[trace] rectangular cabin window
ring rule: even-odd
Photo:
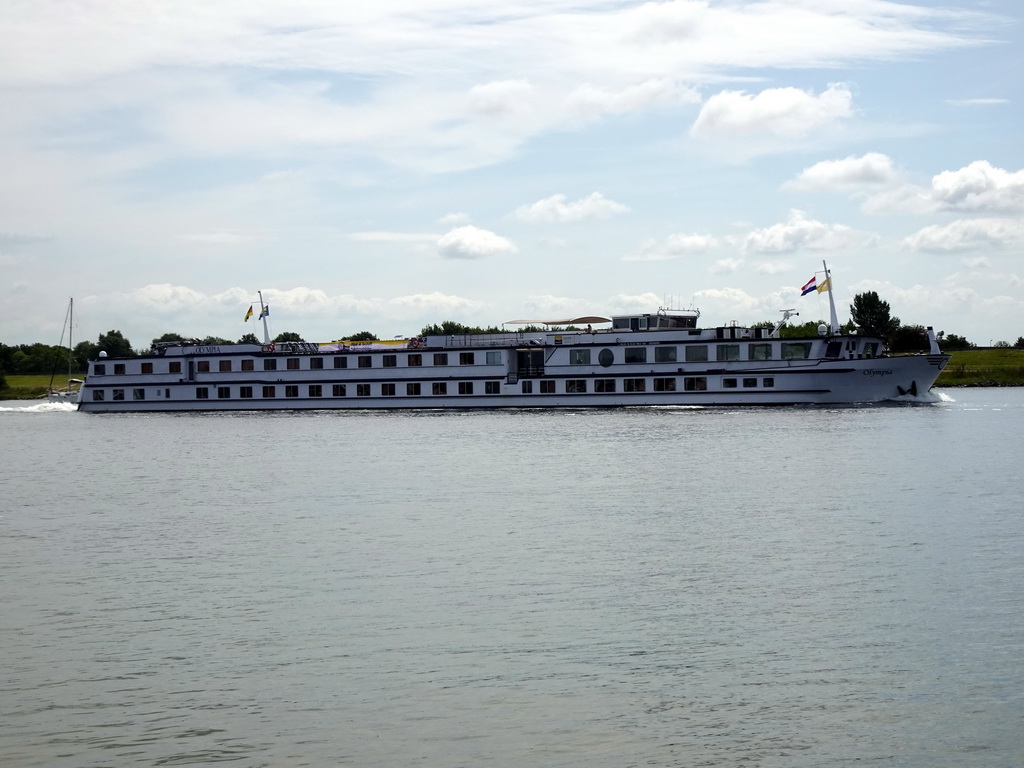
[[[707,391],[707,377],[684,377],[684,391]]]
[[[337,356],[333,358],[333,367],[336,369],[342,369],[347,368],[347,357],[341,356]]]
[[[591,365],[591,349],[569,349],[569,361],[571,365]]]
[[[485,381],[485,394],[492,395],[500,394],[500,381]]]
[[[392,368],[397,367],[397,355],[391,354],[387,354],[382,356],[382,367],[387,368]]]
[[[133,388],[133,400],[145,400],[145,388]]]
[[[406,384],[406,392],[407,396],[421,396],[421,384],[417,382],[410,382]]]
[[[555,393],[555,380],[541,380],[540,383],[540,393],[552,394]]]
[[[873,358],[877,356],[878,344],[877,342],[864,342],[863,353],[864,357],[869,358]]]
[[[92,397],[93,401],[104,401],[105,397],[105,393],[104,390],[93,390]]]
[[[566,393],[586,393],[587,391],[586,380],[566,380],[565,385],[565,389]]]
[[[198,373],[206,373],[210,372],[210,360],[198,360],[196,369]]]
[[[646,384],[645,379],[640,378],[632,379],[624,379],[624,392],[646,392]]]
[[[647,363],[647,351],[646,347],[627,347],[624,351],[624,362],[628,364]]]
[[[471,352],[461,352],[459,355],[459,365],[475,365],[475,353]]]
[[[126,371],[125,370],[125,364],[121,363],[114,363],[114,375],[124,375]]]
[[[473,387],[473,382],[458,382],[458,393],[461,395],[472,395],[474,390]]]
[[[311,398],[319,398],[323,396],[323,390],[322,385],[318,384],[312,384],[308,386],[308,396]]]
[[[346,384],[334,384],[332,388],[332,397],[346,397]]]
[[[298,398],[298,385],[285,385],[285,398]]]
[[[723,388],[729,389],[737,387],[737,379],[733,378],[724,378],[722,381]]]
[[[743,378],[742,386],[745,388],[753,388],[757,387],[757,378]]]
[[[196,399],[209,399],[209,387],[196,387]]]
[[[387,382],[381,384],[381,396],[392,397],[396,396],[396,387],[395,383]]]
[[[264,385],[262,388],[262,398],[276,398],[276,387],[272,385]]]
[[[321,357],[313,357],[309,359],[309,366],[310,370],[322,370],[324,367],[324,359]]]
[[[811,342],[782,342],[781,346],[782,360],[793,360],[808,359],[810,355]]]
[[[372,356],[366,355],[362,355],[357,357],[357,364],[359,368],[372,368]]]
[[[371,385],[367,383],[362,384],[356,384],[356,397],[369,397],[371,394]]]
[[[616,390],[616,383],[614,379],[597,379],[594,383],[594,391],[601,393],[614,393]]]
[[[286,363],[286,370],[300,370],[300,359],[296,357],[297,358],[287,358]]]
[[[105,375],[105,368],[106,368],[105,364],[95,364],[93,369],[94,375]],[[180,363],[178,363],[179,368],[178,372],[180,372]]]
[[[241,386],[239,390],[239,397],[243,399],[253,399],[253,386]]]
[[[676,390],[676,378],[655,378],[653,381],[654,391],[659,392],[667,392]]]
[[[446,382],[436,382],[432,384],[432,395],[447,395],[447,386]]]
[[[229,399],[231,396],[230,387],[225,386],[221,386],[217,388],[217,395],[218,399]]]
[[[765,388],[774,388],[774,377],[765,377],[762,382],[762,386]]]
[[[241,371],[255,371],[254,359],[241,359]]]
[[[501,351],[496,350],[486,351],[486,365],[500,365],[502,362],[502,355]]]
[[[686,362],[708,362],[708,349],[707,345],[687,345],[685,348],[685,358]]]
[[[523,394],[533,394],[533,382],[529,380],[523,380],[521,383],[521,390]]]
[[[748,359],[750,360],[763,361],[771,359],[771,344],[767,343],[753,343],[748,345]]]
[[[422,367],[422,354],[418,353],[412,353],[407,356],[407,367]]]
[[[433,366],[448,366],[448,357],[447,353],[433,353]]]
[[[153,374],[153,362],[142,362],[141,365],[141,374]]]
[[[120,400],[124,400],[124,389],[113,389],[112,399],[116,401]]]
[[[219,372],[232,372],[232,360],[220,360],[218,363],[218,368]]]
[[[674,346],[655,346],[655,362],[660,363],[672,363],[677,362],[677,348]]]
[[[273,358],[265,358],[263,361],[263,369],[266,371],[273,371],[277,369],[277,360]]]
[[[721,362],[732,361],[738,361],[740,358],[740,345],[736,344],[719,344],[717,347],[717,361]]]

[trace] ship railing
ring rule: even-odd
[[[426,345],[432,347],[443,347],[456,348],[469,347],[473,348],[488,347],[529,346],[532,342],[544,343],[543,333],[507,332],[509,333],[481,334],[464,334],[437,336],[427,336]]]

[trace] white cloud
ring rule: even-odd
[[[755,134],[768,134],[784,137],[800,137],[822,127],[852,116],[852,94],[847,84],[832,84],[819,95],[791,87],[767,89],[755,95],[740,91],[723,91],[709,98],[704,104],[691,130],[691,135],[702,138],[734,137]]]
[[[565,194],[557,194],[529,205],[520,206],[515,212],[518,219],[533,222],[574,222],[591,218],[602,218],[630,211],[629,207],[604,197],[601,193],[596,191],[587,197],[567,204]]]
[[[793,209],[786,222],[755,230],[747,234],[743,242],[743,251],[749,253],[792,253],[803,249],[816,250],[834,250],[843,249],[859,243],[870,243],[874,236],[859,232],[845,225],[839,224],[828,224],[808,218],[805,212]]]
[[[693,87],[684,87],[667,78],[660,78],[614,90],[589,84],[580,86],[568,94],[566,101],[572,111],[586,117],[596,117],[606,114],[614,115],[640,111],[662,104],[699,103],[700,99],[698,92]]]
[[[946,103],[952,106],[958,107],[971,106],[982,106],[999,105],[1009,103],[1009,99],[999,98],[970,98],[972,99],[952,100],[947,100]]]
[[[412,315],[425,314],[433,314],[446,317],[454,315],[460,316],[478,311],[485,306],[483,302],[462,297],[435,292],[427,294],[414,294],[393,298],[388,303],[390,307]]]
[[[868,153],[860,157],[850,156],[840,160],[822,161],[805,169],[793,180],[786,183],[784,188],[808,191],[840,190],[845,191],[891,186],[898,181],[899,176],[890,157],[881,153]]]
[[[465,225],[451,230],[437,241],[438,252],[445,258],[470,259],[476,259],[495,255],[517,253],[517,247],[509,240],[488,230],[481,229],[471,225]]]
[[[471,217],[466,212],[456,212],[445,215],[438,219],[438,223],[443,225],[452,226],[464,224],[468,224],[471,220]]]
[[[1024,221],[1017,219],[993,218],[959,220],[946,225],[934,225],[926,227],[904,240],[903,244],[912,250],[939,253],[967,251],[979,249],[999,249],[1007,247],[1019,247],[1024,245]]]
[[[673,234],[662,240],[649,239],[643,242],[637,252],[624,256],[623,261],[657,261],[674,259],[690,255],[702,254],[718,246],[718,240],[710,235],[692,234]]]
[[[956,171],[945,171],[933,177],[931,187],[932,196],[940,210],[953,211],[1024,212],[1024,170],[1013,172],[994,167],[988,161],[974,161],[967,166]]]
[[[906,184],[872,195],[864,201],[863,210],[869,213],[881,213],[902,212],[923,214],[941,211],[976,213],[1024,213],[1024,170],[1013,172],[996,167],[983,159],[956,170],[942,172],[934,176],[927,187]]]
[[[533,92],[532,86],[526,80],[504,80],[473,87],[469,92],[468,99],[471,110],[489,117],[505,117],[516,113],[527,112],[532,108],[531,100]]]
[[[770,275],[782,274],[790,272],[793,268],[793,263],[786,261],[771,261],[762,263],[757,266],[755,271],[759,274]]]
[[[723,258],[713,263],[708,272],[714,274],[730,274],[738,272],[744,266],[744,260],[733,258]]]

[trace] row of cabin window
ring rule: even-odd
[[[704,376],[682,376],[682,392],[707,391],[708,379]],[[651,380],[653,392],[669,392],[678,391],[678,379],[674,377],[656,377]],[[622,380],[622,392],[647,392],[647,378],[626,378]],[[731,378],[724,378],[722,382],[723,388],[738,388],[740,380],[743,388],[757,388],[759,379],[755,377],[746,377],[741,379]],[[615,393],[617,389],[617,379],[594,379],[593,384],[593,393]],[[566,394],[588,393],[588,379],[575,380],[569,379],[564,382],[564,390]],[[539,380],[538,391],[542,394],[556,394],[556,380]],[[529,394],[534,392],[534,381],[525,379],[521,384],[522,393]],[[760,386],[766,388],[774,388],[774,377],[765,377],[760,380]]]
[[[371,386],[368,382],[354,385],[338,384],[330,385],[330,397],[347,397],[350,388],[357,397],[371,397]],[[255,392],[259,391],[262,398],[276,398],[279,387],[275,385],[265,385],[261,387],[243,386],[238,387],[238,398],[243,399],[251,399],[255,397]],[[195,396],[198,400],[215,399],[230,399],[232,395],[232,388],[227,386],[219,387],[196,387]],[[418,382],[407,382],[405,386],[405,396],[419,396],[424,394],[424,386]],[[306,388],[306,397],[317,398],[325,396],[325,386],[320,384],[308,384]],[[380,384],[380,395],[386,397],[397,396],[398,389],[395,383],[386,382]],[[448,395],[448,382],[434,382],[430,387],[430,395]],[[483,394],[500,394],[500,381],[484,381],[483,386]],[[469,382],[456,382],[459,395],[474,395],[474,382]],[[281,387],[285,398],[299,398],[300,385],[285,385]],[[111,389],[111,400],[122,401],[126,399],[126,389]],[[142,388],[135,388],[131,390],[133,400],[146,400],[146,390]],[[93,401],[102,401],[106,399],[105,390],[99,389],[92,391]]]
[[[232,398],[232,387],[223,387],[196,387],[196,399],[228,399]],[[678,383],[676,377],[654,377],[651,392],[676,392]],[[682,391],[707,391],[707,376],[683,377]],[[723,378],[723,388],[737,388],[742,381],[742,388],[757,388],[759,379],[755,377]],[[642,378],[627,378],[622,380],[622,392],[647,392],[647,380]],[[613,393],[617,391],[617,379],[595,379],[593,383],[593,393]],[[565,380],[564,391],[568,394],[588,392],[588,380]],[[421,396],[424,390],[420,382],[407,382],[405,386],[405,396]],[[539,380],[538,392],[542,394],[556,393],[556,380]],[[397,383],[380,383],[380,396],[387,397],[397,396]],[[430,394],[436,396],[448,395],[448,382],[436,382],[431,384]],[[305,396],[312,398],[324,397],[324,385],[308,384]],[[372,395],[370,383],[354,384],[355,397],[368,397]],[[349,384],[332,384],[330,397],[347,397]],[[277,398],[278,385],[265,385],[260,388],[262,399]],[[483,394],[500,394],[500,381],[484,381]],[[457,382],[458,395],[474,395],[474,382]],[[240,399],[254,399],[255,386],[240,386],[237,393]],[[299,398],[299,385],[283,385],[284,398]],[[126,389],[111,389],[111,399],[115,401],[126,400]],[[137,401],[146,400],[146,389],[134,387],[131,398]],[[523,380],[520,387],[525,395],[534,392],[533,380]],[[97,389],[92,392],[93,401],[105,401],[105,390]],[[774,388],[774,378],[766,377],[759,380],[764,388]]]
[[[811,342],[781,342],[781,360],[807,359],[810,354]],[[741,344],[715,344],[716,360],[720,362],[737,361],[741,360]],[[709,344],[684,345],[684,362],[709,362]],[[759,361],[772,359],[772,343],[751,343],[747,345],[747,360]],[[679,362],[677,345],[654,346],[654,363],[672,363]],[[648,348],[643,345],[623,348],[623,356],[625,364],[648,363]],[[571,365],[590,365],[592,361],[592,350],[587,348],[569,350],[569,360]],[[609,350],[603,350],[598,358],[605,358],[604,352]],[[604,359],[600,359],[601,364],[606,364]],[[612,358],[608,357],[606,361],[611,362]]]
[[[380,367],[391,368],[398,366],[398,355],[387,354],[379,356],[365,355],[354,356],[358,368],[374,368],[374,359],[380,359]],[[325,357],[289,357],[285,359],[285,370],[300,370],[302,359],[309,360],[308,370],[321,370],[325,368]],[[434,353],[427,356],[433,366],[449,366],[449,353]],[[407,367],[421,367],[424,363],[424,355],[420,353],[409,353],[405,358]],[[460,352],[458,356],[458,365],[476,365],[476,352]],[[487,365],[497,365],[502,363],[500,351],[485,351],[485,360]],[[213,360],[196,360],[196,373],[206,373],[212,371]],[[217,360],[217,372],[232,372],[234,362],[230,359]],[[168,361],[167,374],[181,374],[183,370],[183,361]],[[262,370],[269,371],[278,370],[278,358],[263,358]],[[333,368],[338,369],[348,368],[350,356],[333,357]],[[247,358],[241,360],[240,371],[253,371],[257,368],[255,359]],[[141,374],[151,374],[155,372],[153,362],[142,362],[140,369]],[[124,363],[114,363],[113,368],[113,375],[123,375],[127,372]],[[94,367],[94,374],[105,375],[107,364],[97,363]]]

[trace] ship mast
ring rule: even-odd
[[[259,299],[261,308],[260,317],[263,325],[264,335],[264,344],[269,344],[270,340],[267,322],[267,317],[269,313],[266,309],[262,297],[262,292],[258,290]]]
[[[830,275],[826,262],[823,259],[823,265],[825,276],[825,284],[827,288],[830,311],[830,335],[840,335],[840,327],[835,306]]]

